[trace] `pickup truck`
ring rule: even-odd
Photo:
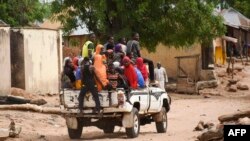
[[[165,133],[167,130],[167,113],[170,109],[171,100],[170,96],[166,92],[159,88],[155,87],[147,87],[143,89],[130,90],[129,96],[125,96],[125,91],[122,89],[113,90],[110,97],[107,91],[103,91],[99,92],[99,97],[102,109],[101,115],[94,112],[95,103],[90,93],[85,95],[84,102],[84,108],[83,113],[80,114],[78,108],[78,96],[80,92],[79,90],[75,90],[65,89],[61,92],[60,97],[61,107],[63,111],[64,119],[65,117],[68,130],[68,134],[71,139],[77,139],[81,137],[83,127],[91,126],[95,126],[103,130],[104,133],[113,133],[115,126],[125,127],[127,138],[133,138],[137,137],[140,131],[140,126],[152,123],[150,122],[155,122],[157,133]]]

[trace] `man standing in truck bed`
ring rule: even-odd
[[[139,33],[135,32],[133,33],[132,34],[132,38],[127,43],[127,50],[126,55],[135,63],[137,58],[140,57],[141,57],[140,48],[139,37]],[[148,64],[149,68],[149,77],[151,82],[154,82],[154,64],[152,60],[145,58],[143,58],[143,62]]]
[[[96,37],[94,33],[91,33],[89,36],[89,40],[85,42],[85,43],[82,48],[81,53],[82,57],[85,58],[83,57],[88,57],[90,60],[93,56],[93,52],[94,54],[95,47],[94,43],[96,39]]]
[[[79,109],[81,114],[83,109],[84,103],[83,105],[84,99],[84,98],[87,92],[91,92],[92,95],[94,99],[96,106],[94,110],[94,112],[100,113],[100,103],[97,90],[97,86],[95,82],[94,73],[94,68],[90,62],[89,58],[88,57],[84,57],[84,59],[82,63],[81,76],[82,87],[78,98],[79,102]]]

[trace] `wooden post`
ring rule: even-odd
[[[238,43],[239,47],[240,57],[242,64],[243,66],[244,64],[242,57],[242,50],[243,52],[242,45],[242,31],[240,27],[239,32],[239,38]]]

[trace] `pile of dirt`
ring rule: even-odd
[[[223,66],[215,69],[215,73],[218,80],[219,84],[220,87],[215,89],[221,94],[230,96],[234,94],[238,94],[247,95],[245,94],[249,93],[249,87],[250,85],[248,75],[249,77],[250,71],[249,72],[250,67],[248,66],[243,65],[240,63],[235,63],[235,66],[233,71],[228,71],[227,66]]]
[[[15,96],[19,96],[27,99],[37,99],[38,97],[39,96],[31,93],[28,93],[28,92],[20,88],[18,88],[12,87],[11,90],[11,95]]]
[[[203,120],[202,122],[201,120],[195,128],[194,131],[204,131],[197,137],[199,141],[212,141],[210,140],[217,141],[223,141],[224,139],[224,125],[250,125],[250,111],[243,111],[245,112],[240,112],[232,114],[227,115],[223,115],[218,118],[220,122],[221,123],[216,126],[215,127],[213,123],[208,123],[204,124]]]

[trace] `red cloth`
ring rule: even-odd
[[[143,62],[143,58],[139,57],[138,59],[137,57],[136,63],[137,67],[141,72],[144,79],[145,82],[148,78],[148,72],[146,66]]]
[[[78,66],[78,59],[79,61],[78,57],[74,57],[72,62],[74,67],[74,70],[76,70]]]
[[[123,64],[129,63],[126,65],[125,66],[124,71],[124,75],[125,75],[129,83],[130,87],[134,88],[132,89],[137,89],[138,85],[137,84],[137,76],[134,66],[129,62],[131,61],[128,57],[124,57],[123,62]]]

